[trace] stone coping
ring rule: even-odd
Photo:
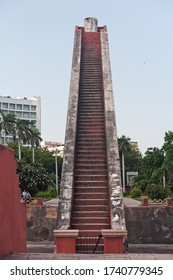
[[[79,234],[79,230],[54,230],[53,232],[55,237],[69,237],[67,238],[72,237],[77,237]]]
[[[121,230],[107,229],[103,229],[102,231],[101,229],[102,236],[105,237],[126,237],[127,235],[127,230]]]

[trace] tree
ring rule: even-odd
[[[131,146],[130,145],[130,138],[129,138],[124,135],[122,135],[118,140],[119,151],[121,159],[122,167],[122,178],[123,188],[123,192],[125,192],[125,160],[124,162],[125,158],[125,154],[126,155],[128,151],[130,151]]]
[[[15,115],[11,114],[6,114],[8,115],[4,114],[4,113],[2,109],[0,109],[0,113],[2,117],[2,119],[0,123],[0,130],[1,142],[3,142],[4,145],[7,145],[6,139],[6,135],[13,134],[15,130],[14,126],[15,126],[16,119]],[[4,132],[4,141],[2,141],[2,136],[2,132]]]
[[[32,160],[34,163],[35,159],[35,152],[34,147],[38,147],[40,143],[41,140],[42,142],[42,138],[41,138],[39,130],[36,128],[34,129],[30,129],[30,141],[32,149]]]
[[[21,159],[21,143],[29,141],[31,137],[31,132],[29,126],[30,126],[30,122],[26,120],[20,119],[16,119],[15,126],[15,130],[13,136],[13,141],[15,142],[17,138],[18,144],[18,157],[20,161]]]
[[[164,166],[164,170],[167,180],[168,184],[173,184],[173,131],[169,131],[165,133],[164,141],[163,148],[162,146],[164,153],[164,160],[163,164]]]
[[[164,154],[163,149],[160,149],[155,147],[153,148],[148,148],[143,157],[140,164],[138,177],[135,178],[132,187],[138,187],[143,191],[145,191],[147,187],[153,184],[160,184],[161,174],[161,169],[163,165],[164,158]]]
[[[35,161],[33,164],[32,159],[32,149],[26,146],[21,146],[21,150],[22,158],[21,160],[18,160],[18,146],[17,142],[12,142],[8,144],[14,151],[15,157],[17,161],[17,168],[19,176],[19,180],[21,188],[25,188],[30,191],[32,195],[36,195],[37,191],[47,190],[48,187],[52,187],[55,188],[56,177],[55,174],[55,157],[52,152],[48,151],[47,149],[43,149],[39,147],[35,147]],[[58,171],[58,177],[61,178],[62,161],[63,159],[59,156],[57,157]],[[43,185],[42,183],[42,176],[43,178]],[[42,175],[44,175],[45,173],[46,177]]]
[[[42,164],[35,163],[33,164],[23,164],[21,160],[20,162],[19,160],[17,170],[20,179],[19,182],[21,190],[25,190],[24,189],[28,190],[31,194],[33,196],[39,191],[45,191],[49,188],[47,187],[54,187],[55,189],[55,184],[52,179],[51,177],[42,165]]]
[[[130,149],[126,154],[125,158],[125,162],[126,172],[129,171],[134,171],[138,172],[142,163],[142,155],[138,148],[134,146],[130,142]]]

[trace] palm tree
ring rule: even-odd
[[[131,147],[130,145],[130,141],[131,139],[123,135],[119,138],[118,137],[119,152],[121,156],[122,162],[122,178],[123,192],[125,192],[125,161],[124,163],[125,158],[125,154],[129,151]]]
[[[34,163],[35,159],[35,152],[34,147],[38,147],[40,143],[41,140],[42,142],[42,139],[40,135],[41,135],[39,130],[36,128],[32,129],[30,129],[30,141],[32,149],[32,159]]]
[[[31,136],[30,127],[29,129],[30,123],[28,120],[19,119],[16,119],[15,128],[15,132],[13,136],[13,141],[16,141],[16,137],[18,141],[18,148],[19,160],[21,160],[21,142],[24,142],[29,141],[29,140]]]
[[[15,129],[14,128],[16,120],[16,119],[15,115],[11,114],[4,114],[4,113],[0,108],[0,113],[2,117],[2,119],[0,123],[0,136],[1,140],[0,143],[1,141],[4,145],[8,144],[6,142],[6,136],[10,134],[13,134]],[[2,141],[2,136],[2,132],[4,132],[4,140]]]

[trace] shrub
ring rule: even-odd
[[[36,195],[36,197],[49,198],[56,198],[57,194],[57,192],[55,188],[51,187],[49,187],[47,191],[38,192]]]
[[[138,188],[136,187],[132,189],[130,193],[130,197],[135,199],[140,197],[142,195],[142,191]]]
[[[128,197],[129,195],[129,193],[127,192],[123,192],[123,197]]]
[[[156,200],[160,199],[162,200],[168,197],[169,193],[169,187],[165,187],[161,185],[152,184],[152,185],[147,187],[147,193],[150,199],[153,199],[151,200],[158,199]]]

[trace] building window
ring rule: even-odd
[[[15,115],[15,111],[9,111],[9,114]]]
[[[2,108],[7,109],[8,109],[8,103],[2,103]]]
[[[17,110],[22,110],[22,104],[17,104]]]
[[[36,111],[36,105],[31,105],[31,111]]]
[[[28,105],[23,105],[23,110],[28,111],[30,110],[30,106]]]
[[[19,118],[22,118],[22,112],[16,112],[16,116]]]
[[[9,105],[9,109],[13,109],[14,111],[15,107],[15,104],[11,103]]]
[[[30,113],[30,118],[32,119],[36,119],[36,113]]]
[[[8,110],[2,110],[3,114],[6,115],[9,113]]]
[[[23,112],[23,118],[29,118],[29,113],[25,112]]]

